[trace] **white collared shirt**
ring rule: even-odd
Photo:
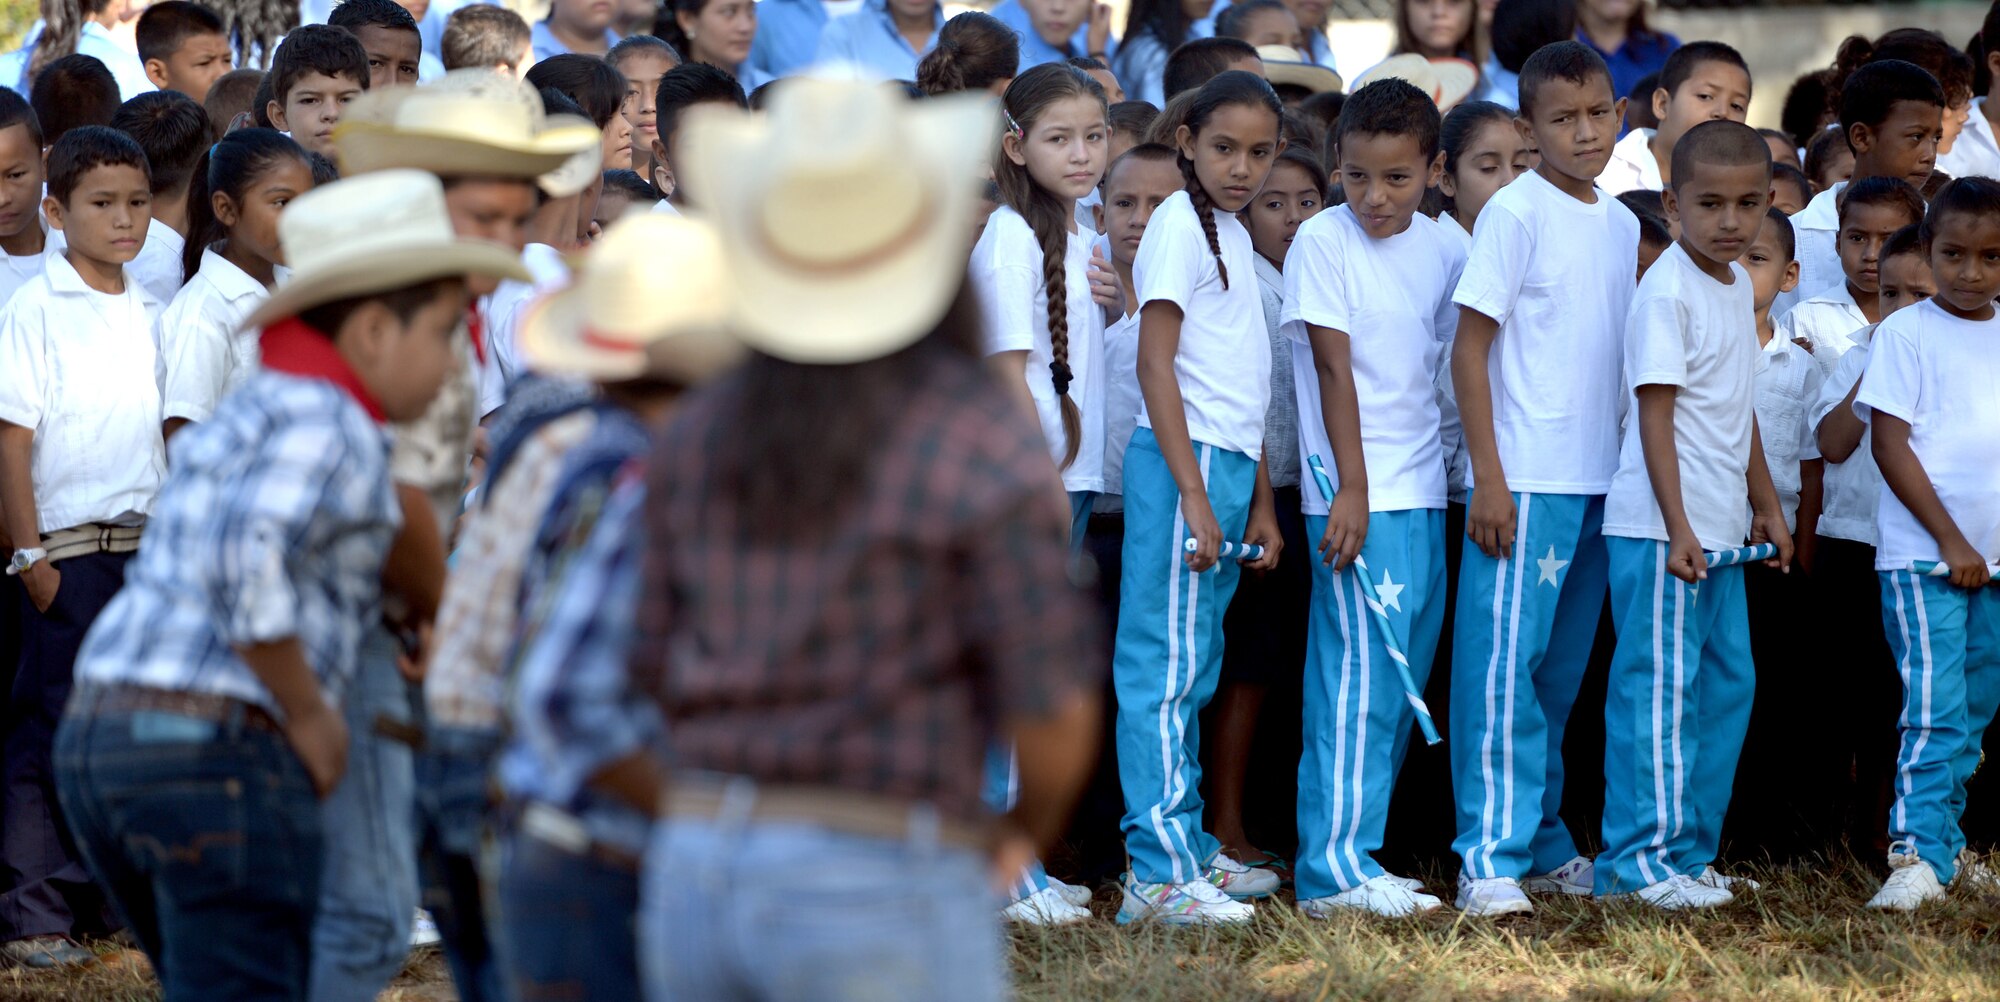
[[[1105,440],[1103,462],[1105,494],[1122,496],[1123,459],[1136,426],[1143,399],[1136,372],[1140,315],[1135,307],[1105,328],[1102,362],[1105,375]],[[1092,250],[1108,261],[1112,259],[1108,237],[1098,236]],[[1099,503],[1097,511],[1121,511],[1122,501],[1110,506]]]
[[[183,256],[185,248],[185,237],[155,217],[150,219],[146,238],[136,258],[127,265],[127,272],[138,280],[156,300],[162,303],[170,303],[184,284]]]
[[[1937,157],[1936,168],[1955,178],[1977,176],[2000,179],[2000,140],[1996,140],[1994,129],[1984,110],[1987,98],[1981,97],[1974,101],[1969,117],[1956,139],[1950,153]]]
[[[504,280],[488,298],[481,311],[484,320],[485,350],[475,372],[478,388],[478,416],[483,419],[504,404],[508,387],[523,368],[519,360],[518,333],[519,321],[524,309],[545,293],[568,282],[571,274],[558,249],[548,244],[530,243],[523,248],[522,259],[534,281],[525,283],[510,279]]]
[[[41,253],[19,256],[0,254],[0,304],[4,304],[25,284],[43,273],[52,245],[47,243]]]
[[[1799,280],[1792,293],[1781,293],[1773,306],[1773,315],[1781,316],[1814,291],[1844,283],[1845,277],[1837,252],[1837,235],[1839,227],[1838,198],[1848,185],[1845,180],[1816,195],[1802,210],[1790,217],[1795,233],[1795,259],[1800,265]]]
[[[46,533],[91,523],[135,523],[149,511],[165,472],[161,406],[152,320],[160,307],[126,269],[126,292],[111,296],[90,289],[64,255],[48,255],[44,272],[27,282],[0,311],[0,402],[0,421],[35,431],[31,470],[40,531]]]
[[[241,329],[246,318],[269,294],[269,289],[210,247],[204,250],[199,270],[158,317],[157,330],[164,370],[162,382],[163,416],[198,422],[209,420],[221,398],[241,386],[257,370],[259,359],[258,331]]]
[[[1872,428],[1865,423],[1862,437],[1854,452],[1843,462],[1827,461],[1824,472],[1822,509],[1817,534],[1874,545],[1876,538],[1876,522],[1882,478],[1872,453]],[[1821,394],[1812,411],[1811,422],[1815,432],[1826,417],[1842,405],[1868,368],[1871,328],[1865,328],[1856,335],[1857,344],[1839,358],[1832,376],[1823,383]]]
[[[1760,439],[1772,480],[1777,491],[1788,530],[1796,532],[1796,515],[1802,487],[1801,461],[1820,459],[1815,423],[1808,419],[1811,410],[1817,403],[1825,378],[1813,356],[1781,335],[1774,335],[1757,359],[1755,412]]]
[[[1608,164],[1597,180],[1597,186],[1615,196],[1632,190],[1661,191],[1664,185],[1658,162],[1649,145],[1657,130],[1652,129],[1633,129],[1615,144]]]
[[[1834,285],[1808,297],[1779,318],[1776,324],[1777,336],[1788,341],[1804,338],[1823,375],[1829,375],[1840,357],[1854,346],[1853,334],[1869,324],[1842,276]]]

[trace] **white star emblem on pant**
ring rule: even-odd
[[[1556,558],[1552,544],[1548,549],[1546,557],[1536,559],[1540,570],[1538,585],[1544,583],[1559,587],[1557,574],[1571,562]]]
[[[1386,609],[1393,609],[1400,612],[1400,595],[1407,585],[1393,583],[1391,572],[1385,568],[1383,580],[1377,587],[1378,596],[1382,605]]]

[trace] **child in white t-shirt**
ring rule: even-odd
[[[1839,206],[1839,224],[1835,245],[1843,278],[1828,288],[1807,291],[1806,299],[1779,318],[1778,335],[1809,350],[1824,374],[1830,374],[1839,357],[1853,346],[1852,333],[1878,321],[1879,262],[1882,245],[1892,232],[1922,220],[1924,204],[1917,190],[1900,179],[1875,177],[1850,184]]]
[[[1185,186],[1173,147],[1157,144],[1138,144],[1114,160],[1104,175],[1102,203],[1093,210],[1100,230],[1097,255],[1110,259],[1125,305],[1105,328],[1104,348],[1105,396],[1104,492],[1093,505],[1098,513],[1123,513],[1123,457],[1136,426],[1142,400],[1137,375],[1138,342],[1140,314],[1131,271],[1147,224],[1156,209]]]
[[[1694,41],[1678,47],[1664,62],[1655,91],[1640,98],[1650,104],[1659,120],[1657,129],[1632,128],[1614,147],[1610,163],[1598,183],[1614,195],[1633,190],[1661,191],[1670,179],[1672,150],[1680,137],[1697,124],[1719,118],[1739,122],[1745,121],[1752,94],[1752,80],[1747,66],[1738,50],[1718,41]]]
[[[4,304],[21,286],[42,273],[49,244],[41,210],[44,185],[43,133],[32,109],[21,95],[0,87],[0,141],[0,304]]]

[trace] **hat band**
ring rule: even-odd
[[[927,230],[935,200],[934,194],[927,189],[918,211],[912,214],[910,223],[900,232],[868,248],[846,257],[830,261],[809,259],[787,251],[773,240],[768,214],[759,213],[758,243],[772,260],[796,272],[818,275],[834,275],[863,271],[889,260],[919,242]]]
[[[579,333],[579,340],[584,346],[622,354],[642,354],[646,348],[643,344],[629,340],[600,333],[593,328],[585,327]]]

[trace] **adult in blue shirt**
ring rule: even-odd
[[[121,102],[158,89],[145,74],[144,67],[136,54],[120,45],[111,34],[106,21],[116,19],[107,2],[84,2],[80,25],[67,41],[56,39],[51,42],[56,51],[44,64],[67,54],[82,54],[98,59],[111,73],[119,88]],[[0,56],[0,86],[5,86],[24,96],[29,96],[34,75],[31,71],[36,51],[46,31],[46,23],[38,21],[32,26],[21,49]]]
[[[1646,76],[1660,72],[1670,54],[1682,44],[1674,35],[1650,29],[1646,22],[1644,0],[1579,0],[1575,7],[1577,24],[1576,39],[1589,45],[1605,59],[1611,73],[1614,94],[1625,95]]]
[[[821,33],[817,55],[820,62],[843,62],[863,67],[890,80],[914,80],[919,60],[935,46],[937,35],[945,20],[942,7],[936,0],[866,0],[859,12],[829,22]]]
[[[1034,11],[1022,0],[1003,0],[989,12],[1015,31],[1020,38],[1019,70],[1023,72],[1035,66],[1082,56],[1098,58],[1108,65],[1115,50],[1115,42],[1110,33],[1109,7],[1086,0],[1032,0]]]
[[[858,8],[860,0],[761,0],[757,5],[758,26],[748,62],[751,68],[768,77],[781,77],[801,72],[815,62],[823,29],[845,8],[851,11]]]
[[[570,53],[604,56],[620,37],[609,27],[616,14],[616,7],[612,4],[599,5],[595,0],[552,0],[548,17],[531,25],[531,46],[537,62]]]

